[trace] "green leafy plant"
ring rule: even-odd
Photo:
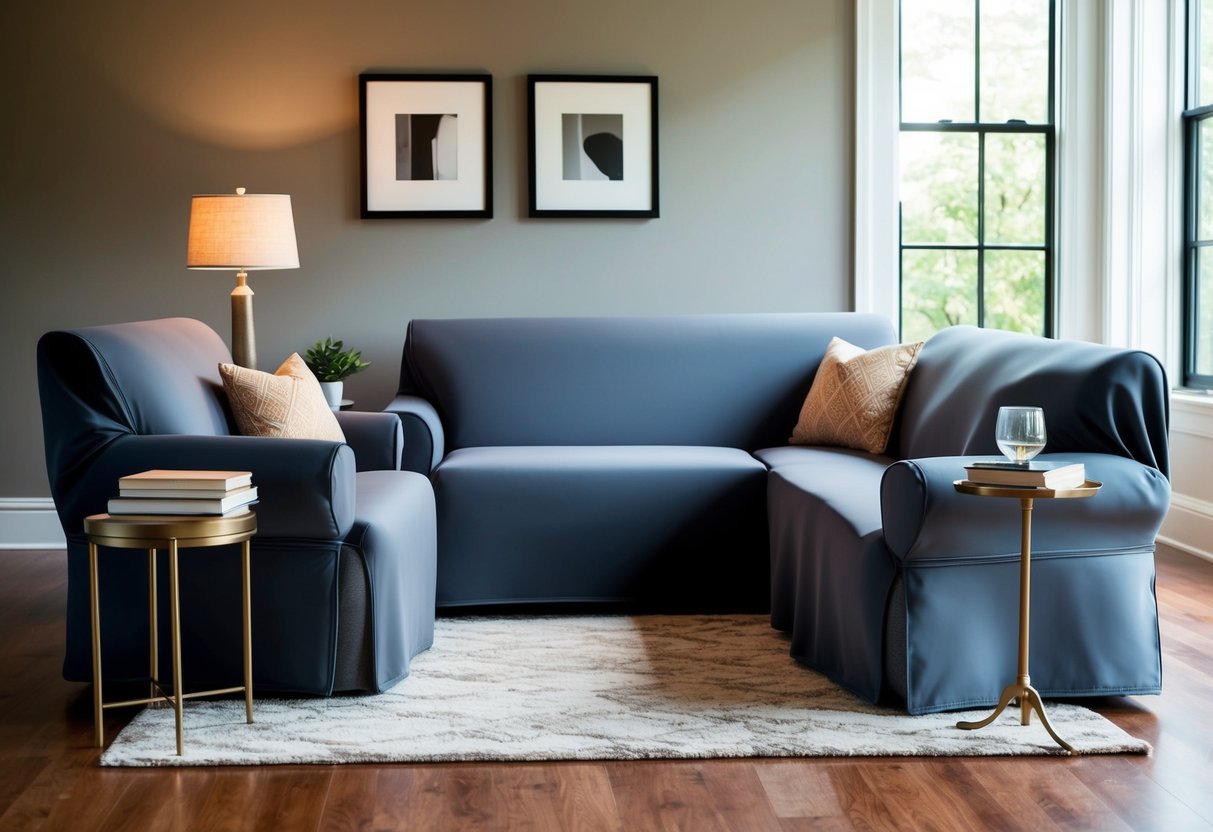
[[[304,359],[307,365],[321,382],[337,382],[364,369],[369,366],[369,362],[362,361],[360,351],[352,349],[346,350],[342,340],[327,338],[323,341],[317,341],[315,345],[307,349]]]

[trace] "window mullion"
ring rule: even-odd
[[[977,327],[985,327],[985,153],[986,137],[985,132],[980,130],[981,123],[985,120],[981,104],[981,0],[974,0],[974,118],[979,126],[978,138],[977,229],[977,249],[976,300]]]
[[[978,203],[977,218],[977,324],[980,328],[985,326],[985,175],[985,159],[986,135],[984,131],[978,131],[978,176],[977,199]]]

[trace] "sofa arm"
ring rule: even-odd
[[[228,436],[162,435],[130,435],[118,438],[105,447],[80,482],[68,490],[67,497],[58,508],[66,534],[81,534],[83,517],[105,511],[108,499],[117,495],[119,477],[151,469],[252,470],[254,483],[258,488],[258,534],[269,537],[320,540],[343,540],[353,523],[356,485],[354,453],[348,445],[329,441]]]
[[[385,412],[398,414],[402,424],[404,439],[404,445],[401,469],[418,472],[428,476],[445,454],[445,443],[443,427],[437,411],[427,400],[412,395],[399,395],[384,408]]]
[[[338,411],[334,413],[347,441],[353,450],[358,471],[383,470],[399,470],[402,456],[403,436],[400,419],[394,414],[369,412]]]
[[[957,492],[952,483],[965,477],[964,466],[979,456],[923,458],[899,461],[886,469],[881,482],[882,525],[885,543],[898,562],[928,565],[958,560],[1002,560],[1019,555],[1021,513],[1014,499],[978,497]],[[1132,551],[1151,549],[1170,502],[1170,483],[1158,470],[1124,457],[1101,454],[1065,453],[1038,457],[1084,463],[1088,478],[1104,483],[1097,495],[1084,499],[1037,499],[1033,505],[1032,557],[1070,556],[1119,550]]]

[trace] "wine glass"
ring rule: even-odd
[[[1046,443],[1046,431],[1043,410],[1039,407],[1004,406],[999,409],[996,426],[996,440],[998,448],[1012,463],[1025,465],[1043,449]]]

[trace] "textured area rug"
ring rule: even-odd
[[[771,629],[766,616],[596,616],[588,617],[470,618],[439,619],[434,647],[414,660],[410,676],[384,695],[320,699],[256,700],[254,725],[245,724],[243,701],[189,701],[185,708],[185,756],[176,757],[172,709],[145,709],[122,731],[100,760],[108,766],[536,760],[888,755],[1047,755],[1063,753],[1035,718],[1030,726],[1019,726],[1017,709],[1009,708],[995,724],[976,732],[955,729],[957,719],[979,719],[989,710],[914,717],[866,703],[788,657],[788,638]],[[1059,733],[1083,753],[1149,752],[1150,748],[1096,713],[1075,705],[1050,703],[1049,715]]]

